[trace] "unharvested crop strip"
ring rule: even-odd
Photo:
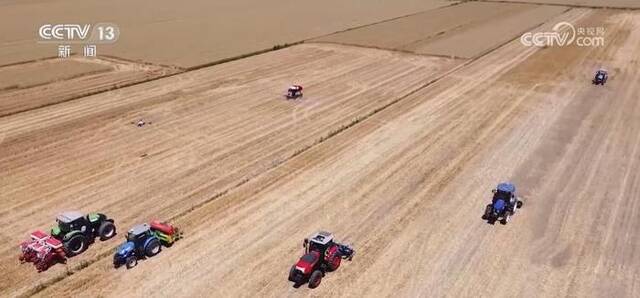
[[[373,49],[386,51],[391,52],[396,52],[410,55],[428,57],[436,57],[452,59],[461,60],[467,60],[470,58],[459,57],[451,55],[435,54],[416,53],[409,50],[400,49],[394,48],[388,48],[371,45],[352,44],[345,42],[341,42],[322,40],[313,40],[308,43],[321,44],[332,44],[353,47],[367,49]]]

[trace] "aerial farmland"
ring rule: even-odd
[[[117,2],[76,1],[9,1],[0,4],[0,18],[9,30],[0,37],[0,234],[5,239],[0,246],[0,297],[144,297],[559,297],[640,297],[640,111],[640,6],[634,1],[559,0],[467,1],[263,1]],[[88,58],[77,52],[68,57],[57,57],[57,44],[36,42],[38,27],[44,23],[109,22],[119,25],[120,37],[116,43],[98,46],[98,56]],[[352,249],[338,268],[328,269],[318,260],[323,282],[292,283],[286,279],[319,242],[302,242],[316,231],[330,231],[339,249]],[[485,209],[494,209],[500,181],[515,185],[522,206],[493,224],[483,221]],[[40,244],[58,249],[60,260],[35,268],[24,250],[38,250]],[[75,255],[69,253],[67,230],[86,220],[81,232],[91,236]],[[164,246],[148,255],[146,238],[139,245],[136,237],[158,238]],[[115,267],[116,254],[128,252],[133,263]],[[112,219],[117,231],[107,236],[102,224]],[[285,96],[290,85],[300,86],[300,96]]]

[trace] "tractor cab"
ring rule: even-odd
[[[69,211],[58,215],[56,219],[57,226],[53,227],[51,233],[54,237],[59,237],[69,232],[78,230],[84,233],[87,229],[88,225],[87,221],[82,213],[75,211]]]
[[[506,224],[510,219],[511,216],[515,214],[516,210],[522,207],[523,202],[516,197],[516,191],[515,186],[511,183],[499,183],[497,187],[492,190],[493,194],[492,202],[486,206],[485,211],[482,218],[486,220],[491,224],[500,219],[502,224]]]
[[[335,242],[332,233],[321,231],[314,234],[309,238],[304,240],[305,252],[303,258],[314,259],[320,259],[322,266],[328,265],[333,270],[340,265],[340,261],[343,255],[342,252],[341,247],[347,247]],[[308,263],[313,264],[315,263]]]
[[[599,84],[604,85],[606,82],[608,78],[608,74],[607,70],[603,69],[598,69],[600,70],[596,71],[595,76],[592,82],[597,85]]]
[[[302,90],[303,92],[303,87],[300,85],[292,85],[288,88],[286,97],[290,99],[292,98],[296,99],[294,98],[302,97],[303,95]]]
[[[126,242],[120,245],[116,250],[113,260],[114,267],[118,268],[119,266],[124,265],[129,269],[136,267],[138,258],[143,258],[152,257],[158,254],[161,250],[161,245],[170,246],[176,241],[181,238],[181,233],[178,228],[164,222],[155,220],[148,224],[139,224],[131,228],[127,233],[126,238]]]
[[[305,253],[309,253],[313,251],[316,251],[322,255],[325,254],[326,250],[334,244],[334,238],[332,234],[328,232],[321,231],[312,235],[311,237],[304,240]]]
[[[142,247],[144,243],[149,237],[153,237],[154,235],[149,225],[145,223],[146,224],[140,224],[135,226],[128,231],[126,238],[128,242],[132,242],[136,247]]]
[[[303,245],[305,250],[303,256],[291,268],[289,276],[289,280],[294,282],[296,286],[308,280],[310,289],[318,286],[325,273],[337,270],[340,265],[343,258],[351,260],[355,252],[349,245],[340,244],[334,240],[333,234],[324,231],[320,231],[304,239]]]
[[[493,198],[493,202],[495,203],[500,200],[505,201],[503,202],[507,203],[511,202],[514,197],[515,199],[515,186],[511,183],[500,183],[493,191],[494,195]]]

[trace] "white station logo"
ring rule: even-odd
[[[561,22],[556,24],[553,28],[553,32],[539,32],[535,33],[529,32],[526,33],[521,36],[521,41],[523,45],[528,46],[536,46],[540,47],[549,46],[555,46],[553,45],[563,46],[572,44],[576,37],[576,31],[573,25],[567,22]],[[568,28],[568,31],[563,29]]]
[[[87,38],[91,25],[87,24],[83,25],[77,24],[60,24],[54,25],[50,24],[46,24],[41,26],[39,30],[39,34],[42,39],[49,40],[53,39],[60,40],[83,40]]]
[[[119,33],[119,29],[117,25],[110,23],[99,23],[94,25],[88,24],[45,24],[39,27],[38,32],[41,42],[59,42],[82,43],[88,42],[99,43],[113,43],[118,39]]]
[[[553,27],[551,32],[535,32],[537,33],[530,32],[524,33],[520,38],[521,43],[526,46],[535,46],[539,47],[554,46],[568,46],[574,44],[581,47],[588,46],[604,46],[604,36],[584,36],[584,33],[580,34],[572,24],[568,22],[560,22]],[[584,32],[584,28],[579,28],[583,30]]]

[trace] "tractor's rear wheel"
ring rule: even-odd
[[[47,270],[49,267],[49,263],[48,263],[44,260],[42,260],[36,263],[36,268],[38,272],[42,272]]]
[[[161,245],[158,239],[154,239],[150,241],[150,242],[145,248],[145,255],[148,257],[152,257],[158,254],[161,250]]]
[[[523,202],[522,201],[517,201],[516,206],[519,210],[522,206],[523,204]]]
[[[105,221],[100,224],[98,231],[99,235],[101,241],[107,240],[115,236],[116,232],[116,228],[114,224],[109,221]]]
[[[309,288],[313,289],[320,285],[322,277],[322,272],[319,270],[315,270],[311,275],[309,281]]]
[[[497,220],[497,218],[495,216],[491,215],[490,215],[487,220],[488,223],[492,225],[494,225]]]
[[[83,234],[78,234],[73,236],[68,240],[64,242],[64,246],[67,256],[74,256],[79,254],[85,251],[87,247],[87,243],[86,238]]]
[[[295,273],[296,269],[295,265],[293,265],[290,270],[289,277],[288,276],[289,281],[293,282],[297,282],[297,280],[295,278]]]
[[[336,270],[340,267],[341,261],[342,260],[341,256],[336,256],[336,260],[335,261],[331,263],[330,267],[331,271],[335,271]]]
[[[122,264],[118,255],[114,255],[113,262],[114,268],[119,268]]]
[[[503,225],[506,225],[509,221],[509,219],[510,215],[506,215],[501,219],[500,223]]]
[[[134,256],[130,256],[126,259],[125,264],[127,269],[130,269],[136,266],[137,264],[137,258]]]
[[[490,218],[490,214],[492,210],[492,206],[490,204],[486,206],[485,211],[482,218],[486,220],[488,220]]]

